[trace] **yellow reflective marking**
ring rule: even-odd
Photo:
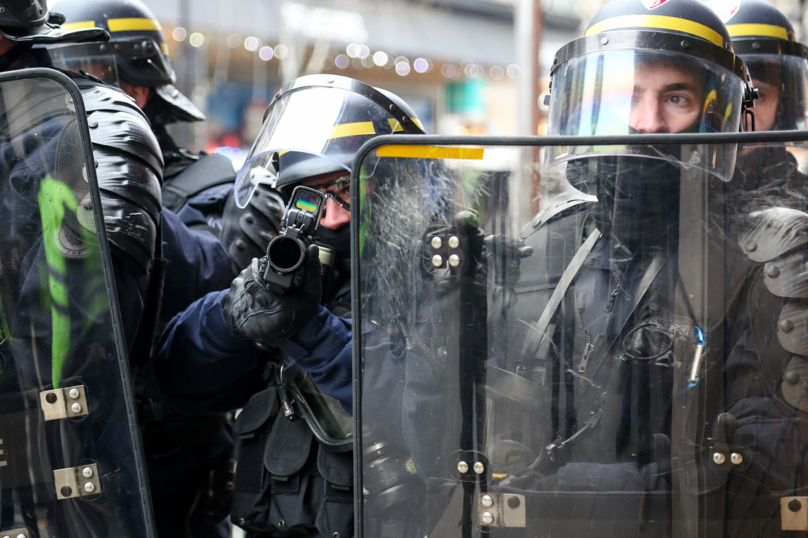
[[[507,474],[497,473],[492,473],[492,477],[499,479],[502,479],[507,478],[508,475]]]
[[[92,28],[96,27],[95,21],[82,21],[80,22],[74,22],[62,24],[61,28],[67,31],[71,31]]]
[[[375,129],[372,122],[358,122],[354,123],[335,125],[332,129],[328,139],[334,139],[338,138],[354,136],[371,135],[376,134]]]
[[[401,132],[404,130],[400,123],[395,119],[388,119],[390,126],[394,133]],[[426,132],[420,119],[416,118],[411,118],[414,124],[415,123],[422,131]]]
[[[680,31],[696,36],[714,43],[719,46],[723,47],[724,43],[722,36],[717,32],[706,26],[696,22],[680,18],[660,15],[626,15],[603,20],[595,24],[586,31],[585,35],[591,35],[611,30],[634,28],[643,28]]]
[[[445,159],[482,160],[484,156],[484,148],[436,146],[396,145],[380,146],[376,151],[377,157],[408,158]]]
[[[714,88],[708,95],[705,100],[702,115],[706,114],[708,109],[713,102],[717,102],[717,92]]]
[[[108,27],[110,32],[135,31],[146,30],[161,31],[162,29],[159,23],[155,20],[144,18],[120,18],[116,19],[108,19]]]
[[[731,37],[743,37],[748,36],[771,37],[786,40],[790,40],[788,31],[786,28],[774,25],[762,24],[734,24],[732,25],[727,25],[727,29]]]
[[[168,47],[166,43],[161,43],[160,46],[162,51],[164,55],[169,55],[169,51]]]

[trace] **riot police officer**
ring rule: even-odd
[[[162,188],[163,220],[180,220],[193,230],[207,231],[218,237],[225,199],[231,191],[235,172],[229,159],[220,155],[196,154],[178,147],[165,128],[171,123],[203,121],[205,117],[173,84],[176,77],[168,53],[168,46],[159,22],[145,5],[138,1],[102,0],[98,1],[62,0],[59,9],[66,18],[65,28],[78,28],[97,23],[110,33],[110,43],[73,44],[50,47],[49,51],[57,68],[90,73],[110,84],[121,87],[145,113],[159,142],[165,164]],[[230,532],[227,522],[218,523],[226,517],[227,484],[232,481],[232,442],[221,417],[190,418],[179,416],[163,398],[148,364],[140,364],[135,373],[141,423],[158,530],[161,536],[184,534],[188,526],[192,534],[202,536],[225,536]],[[157,331],[174,315],[198,296],[178,300],[176,290],[187,286],[188,273],[184,274],[182,254],[173,226],[164,230],[166,272],[161,308]],[[235,277],[234,268],[215,241],[204,240],[217,250],[219,284]]]
[[[742,0],[737,2],[718,2],[710,4],[724,22],[732,38],[733,48],[748,66],[753,82],[760,95],[747,121],[747,128],[759,131],[782,130],[804,130],[808,121],[808,49],[796,40],[795,32],[787,16],[775,6],[763,0]],[[738,202],[750,210],[771,207],[774,199],[779,200],[778,205],[800,209],[807,207],[805,194],[808,190],[808,182],[805,176],[806,152],[802,144],[770,144],[746,146],[740,149],[737,164],[741,173],[736,178],[739,188],[744,194]]]
[[[65,28],[80,28],[91,22],[107,30],[111,37],[110,44],[87,44],[50,47],[55,66],[72,71],[85,71],[110,84],[120,86],[146,114],[159,141],[165,163],[163,189],[163,206],[178,214],[182,221],[192,229],[208,230],[218,237],[225,200],[235,174],[229,159],[218,154],[195,153],[179,147],[168,133],[166,126],[177,122],[188,123],[203,121],[206,116],[173,85],[176,77],[168,52],[168,45],[159,22],[141,1],[99,0],[63,0],[58,8],[66,18]]]
[[[155,232],[159,218],[159,190],[162,159],[145,117],[122,93],[80,75],[66,81],[76,92],[54,91],[53,84],[26,84],[26,79],[64,81],[65,75],[46,68],[51,66],[47,52],[33,47],[40,44],[107,39],[103,29],[91,27],[67,32],[58,25],[64,18],[49,12],[45,2],[0,1],[0,68],[6,80],[20,83],[3,85],[4,132],[3,167],[6,173],[3,202],[5,236],[2,249],[5,282],[3,286],[3,394],[4,466],[17,478],[4,477],[3,533],[32,536],[44,531],[62,534],[149,534],[152,526],[141,475],[141,455],[124,416],[133,412],[125,354],[133,345],[144,309],[138,281],[152,265],[155,249]],[[96,169],[103,183],[101,197],[95,183],[87,184]],[[72,400],[69,410],[81,425],[68,421],[66,399]],[[117,318],[116,297],[123,307]],[[76,127],[81,122],[93,135]],[[115,441],[102,432],[114,432]],[[98,255],[112,250],[111,258]],[[117,342],[117,348],[103,342]]]
[[[740,233],[734,200],[735,146],[668,135],[656,142],[630,143],[631,135],[737,132],[755,95],[744,64],[732,51],[731,37],[718,18],[700,3],[683,0],[648,2],[617,0],[601,8],[582,37],[559,50],[553,63],[548,135],[618,135],[622,138],[548,143],[540,170],[542,210],[522,229],[521,238],[534,252],[522,261],[510,294],[519,297],[493,321],[467,314],[476,301],[461,276],[444,264],[447,238],[462,246],[464,235],[436,208],[431,216],[418,204],[437,180],[427,175],[389,188],[392,193],[414,189],[409,207],[439,224],[423,228],[421,246],[408,268],[391,254],[408,248],[406,241],[393,241],[378,267],[363,255],[359,265],[362,280],[374,266],[390,297],[413,293],[398,311],[363,300],[360,322],[381,331],[392,344],[380,351],[375,339],[361,348],[362,427],[395,421],[381,402],[390,392],[368,368],[404,355],[402,423],[385,434],[390,442],[401,439],[410,449],[412,466],[422,481],[421,494],[412,496],[397,510],[422,516],[421,535],[460,536],[492,530],[525,536],[719,534],[754,501],[770,512],[755,522],[758,531],[774,517],[762,482],[743,474],[756,449],[727,413],[730,392],[750,389],[738,374],[725,379],[725,365],[735,359],[752,378],[760,371],[739,358],[755,346],[773,342],[771,312],[755,310],[757,295],[740,292],[753,274],[748,254],[778,242],[788,251],[795,243],[774,240],[775,230],[788,236],[799,228],[760,217],[755,238]],[[414,218],[396,228],[382,209],[389,197],[372,195],[373,217],[393,227],[383,233],[366,215],[358,225],[367,230],[364,248],[377,256],[389,237],[401,237]],[[390,481],[383,458],[368,457],[363,468],[364,506],[381,505]],[[443,189],[459,205],[472,195],[462,188],[474,169],[470,165]],[[752,320],[770,330],[735,347]],[[488,210],[505,204],[502,195],[467,203]],[[742,484],[746,494],[725,513],[727,493]],[[755,412],[747,399],[744,418],[751,426]],[[765,406],[759,403],[756,417],[765,422]],[[482,341],[476,350],[465,345],[473,337]],[[761,375],[757,380],[771,389],[771,378]],[[373,283],[361,283],[363,292],[373,293]],[[490,219],[507,222],[507,212]],[[756,438],[759,447],[773,439]],[[381,511],[362,514],[365,521]]]
[[[350,163],[361,144],[381,133],[423,133],[420,122],[406,103],[393,94],[344,77],[317,75],[299,78],[280,90],[267,110],[264,125],[237,180],[234,203],[247,209],[224,226],[234,243],[247,235],[264,253],[275,232],[254,216],[254,197],[264,197],[271,187],[288,201],[294,188],[301,185],[323,192],[324,212],[306,255],[303,282],[283,293],[273,293],[260,284],[267,260],[254,259],[225,293],[209,294],[172,321],[162,339],[157,358],[157,372],[161,379],[184,379],[184,385],[172,387],[169,395],[188,412],[196,413],[245,406],[234,428],[241,439],[232,520],[250,531],[277,537],[290,533],[322,536],[353,535],[351,452],[352,438],[351,418],[340,405],[350,401],[350,369],[343,367],[350,358],[350,307],[352,296],[350,281]],[[269,352],[258,352],[256,342]]]

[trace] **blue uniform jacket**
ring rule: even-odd
[[[225,321],[220,301],[224,291],[207,294],[172,319],[161,337],[155,356],[155,370],[163,391],[181,411],[193,415],[221,412],[243,406],[253,394],[267,386],[262,375],[265,362],[269,355],[255,347],[251,341],[238,339],[232,335]],[[352,394],[351,363],[352,358],[351,321],[336,316],[322,306],[294,336],[279,347],[298,363],[300,367],[311,374],[312,378],[324,392],[339,400],[347,410],[351,410]]]

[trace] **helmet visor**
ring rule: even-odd
[[[761,54],[759,55],[744,55],[742,58],[747,65],[755,87],[758,88],[760,96],[756,101],[754,111],[756,131],[783,130],[805,130],[808,126],[808,61],[801,56],[787,55]]]
[[[548,134],[590,136],[625,135],[636,133],[702,133],[737,132],[740,120],[743,84],[739,77],[724,68],[696,57],[660,51],[614,50],[586,54],[572,58],[554,72],[552,83],[552,93],[548,123]],[[732,144],[708,144],[692,154],[692,163],[725,180],[732,178],[736,149]],[[548,152],[551,163],[589,155],[636,155],[659,156],[658,148],[629,145],[616,146],[555,148]]]
[[[354,92],[339,88],[308,87],[285,94],[271,105],[259,134],[236,180],[236,203],[245,208],[258,183],[265,183],[277,187],[298,183],[306,179],[343,170],[349,172],[355,152],[367,141],[377,135],[394,133],[403,129],[388,112],[372,101]]]
[[[54,67],[68,71],[77,72],[81,71],[94,76],[108,84],[117,86],[119,82],[116,58],[114,54],[104,54],[99,51],[99,44],[95,43],[75,44],[55,46],[48,49]]]

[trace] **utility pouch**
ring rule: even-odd
[[[305,420],[291,421],[283,417],[276,418],[279,407],[276,387],[273,382],[271,387],[253,396],[237,419],[233,429],[238,438],[238,456],[231,519],[235,524],[252,533],[280,538],[310,538],[315,536],[349,538],[353,537],[353,493],[352,452],[333,453],[327,450],[315,440],[313,432]]]

